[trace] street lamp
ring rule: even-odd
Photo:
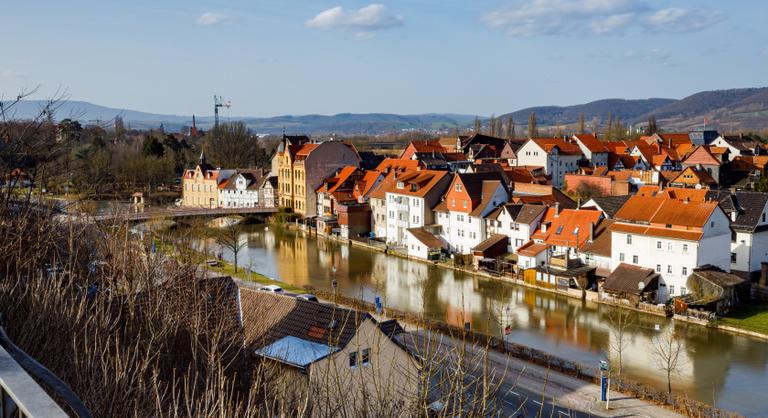
[[[609,409],[610,391],[610,366],[607,360],[601,360],[599,364],[600,373],[601,393],[601,401],[605,401],[606,405],[605,407],[607,411]]]
[[[332,273],[332,282],[331,282],[333,293],[333,300],[335,306],[336,304],[336,294],[338,285],[337,283],[336,276],[336,272],[337,270],[335,265],[333,265],[331,269]]]

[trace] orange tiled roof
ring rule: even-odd
[[[388,192],[405,195],[423,197],[428,193],[445,177],[449,175],[448,171],[428,170],[421,170],[408,172],[398,175],[398,177],[388,184],[384,192]],[[398,183],[402,183],[403,187],[398,189]]]
[[[630,198],[615,215],[614,220],[649,225],[670,225],[680,227],[703,227],[717,207],[718,203],[714,201],[697,202],[693,201],[686,203],[671,199],[661,199],[636,195]]]
[[[405,171],[416,170],[419,166],[419,161],[415,160],[408,159],[390,158],[385,158],[376,168],[375,170],[383,173],[390,169],[400,171]]]
[[[670,180],[670,183],[691,185],[692,186],[698,185],[709,186],[717,183],[707,171],[703,169],[698,169],[694,167],[688,167],[680,172],[677,176]]]
[[[518,255],[526,256],[530,257],[534,257],[543,251],[545,251],[549,246],[546,244],[539,244],[532,242],[534,241],[530,241],[525,244],[516,250]]]
[[[295,153],[297,157],[300,156],[306,157],[307,156],[316,148],[317,148],[319,144],[309,144],[309,143],[301,146]]]
[[[574,138],[578,139],[584,146],[592,152],[606,153],[610,151],[604,142],[599,140],[594,134],[579,134],[574,136]]]
[[[666,238],[683,239],[681,240],[698,241],[703,235],[703,231],[672,229],[642,225],[623,224],[618,222],[613,224],[610,228],[611,231],[622,232],[631,234],[644,235]]]
[[[586,243],[589,237],[590,224],[595,225],[599,224],[603,216],[602,212],[594,210],[582,209],[565,209],[557,213],[555,208],[549,208],[545,214],[541,224],[548,223],[550,224],[544,232],[540,227],[532,236],[533,239],[541,240],[548,245],[573,247],[580,248]]]
[[[687,157],[683,162],[686,164],[695,165],[695,164],[710,165],[720,165],[721,163],[710,151],[707,146],[698,146]]]
[[[577,155],[582,153],[578,145],[571,141],[567,141],[561,138],[535,138],[530,140],[534,141],[539,147],[550,153],[555,146],[559,149],[561,153],[566,154],[572,154]]]
[[[358,183],[357,187],[359,195],[364,197],[367,196],[376,183],[377,180],[382,174],[377,171],[371,170],[367,170],[363,176]]]
[[[338,175],[334,178],[335,184],[327,190],[331,193],[338,191],[337,190],[357,171],[357,167],[353,166],[345,166],[340,170]]]

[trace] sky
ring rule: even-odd
[[[214,93],[232,102],[231,116],[271,116],[288,114],[385,113],[454,113],[481,115],[501,114],[531,106],[577,104],[605,98],[680,98],[702,90],[768,86],[768,2],[761,0],[387,0],[364,1],[348,0],[67,0],[0,0],[0,25],[5,35],[0,47],[0,93],[7,99],[23,89],[38,88],[37,99],[65,90],[69,98],[112,107],[157,113],[211,115]]]

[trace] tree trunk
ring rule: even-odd
[[[671,371],[669,370],[667,370],[668,389],[668,391],[669,395],[670,394],[672,393],[671,380]]]

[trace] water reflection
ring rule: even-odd
[[[474,329],[500,336],[506,325],[511,326],[510,340],[593,366],[607,355],[613,335],[608,317],[611,308],[478,277],[464,273],[344,245],[321,238],[309,238],[276,228],[255,227],[247,235],[248,245],[240,255],[241,264],[268,276],[293,284],[329,289],[333,275],[331,267],[335,266],[340,293],[371,301],[379,295],[387,307],[423,314],[428,318],[439,319],[460,326],[468,321]],[[718,406],[752,416],[768,416],[768,402],[762,392],[768,377],[768,344],[754,339],[646,315],[638,315],[627,336],[630,343],[623,353],[625,374],[663,388],[666,384],[665,377],[655,364],[651,347],[657,324],[661,330],[674,326],[684,341],[681,367],[673,378],[673,390],[684,390],[688,396],[710,403],[715,399]]]

